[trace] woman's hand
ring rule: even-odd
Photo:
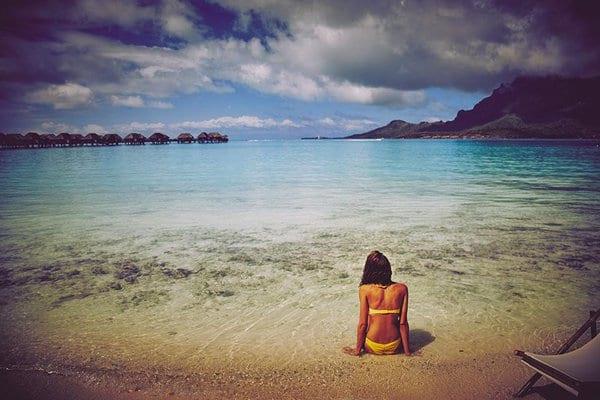
[[[345,346],[342,350],[344,353],[353,356],[359,356],[361,355],[361,351],[354,348],[350,346]]]

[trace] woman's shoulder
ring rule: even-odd
[[[404,291],[408,291],[408,287],[405,283],[401,282],[394,282],[391,286],[395,288],[397,290]]]
[[[402,291],[408,290],[408,288],[406,284],[402,282],[393,282],[387,285],[386,285],[371,283],[373,284],[363,284],[359,286],[359,291],[368,291],[376,289],[389,289],[387,288],[398,290],[404,290]]]

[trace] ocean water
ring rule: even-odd
[[[385,253],[392,263],[395,280],[407,282],[410,292],[410,319],[414,347],[428,356],[442,359],[469,348],[469,354],[508,351],[517,345],[540,349],[549,348],[586,318],[588,310],[597,307],[600,290],[600,147],[592,141],[495,141],[445,140],[347,141],[242,141],[219,145],[184,145],[47,149],[0,152],[0,361],[1,365],[66,365],[103,367],[149,365],[171,368],[197,368],[217,364],[278,365],[342,356],[338,349],[353,343],[357,313],[357,286],[366,254],[375,248]]]

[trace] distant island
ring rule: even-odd
[[[502,84],[493,91],[491,95],[478,102],[471,110],[460,110],[452,121],[410,123],[402,120],[395,120],[386,125],[365,133],[350,135],[346,139],[401,138],[478,138],[482,139],[507,138],[516,139],[521,138],[600,139],[600,76],[588,78],[571,78],[556,76],[545,77],[519,77],[509,84]]]

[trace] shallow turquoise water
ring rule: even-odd
[[[47,149],[0,152],[0,301],[4,358],[13,357],[9,344],[28,344],[39,357],[45,345],[70,334],[80,346],[106,344],[119,335],[138,338],[139,354],[151,353],[157,340],[196,344],[199,329],[207,329],[212,342],[229,349],[235,346],[280,343],[283,350],[289,341],[310,342],[324,336],[352,342],[356,289],[365,255],[375,247],[390,256],[397,279],[406,281],[411,289],[412,325],[436,336],[433,349],[501,335],[509,346],[526,336],[546,340],[552,331],[568,331],[595,302],[600,290],[600,150],[595,142],[536,141],[401,140],[397,141],[294,141],[232,142],[222,145],[188,145]],[[129,264],[139,269],[131,284],[118,275]],[[26,337],[14,335],[26,326],[31,333]],[[61,354],[63,358],[76,353],[77,345]],[[228,315],[244,314],[233,323]]]

